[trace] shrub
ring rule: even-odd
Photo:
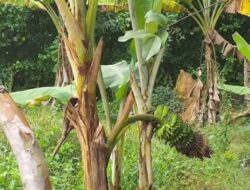
[[[170,85],[166,86],[159,86],[154,89],[152,97],[152,105],[154,110],[157,106],[158,105],[167,105],[172,112],[180,112],[183,110],[183,106],[180,101],[176,98],[175,94],[173,91],[171,86]]]

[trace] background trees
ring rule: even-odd
[[[1,18],[1,25],[0,30],[2,35],[0,36],[1,46],[0,54],[1,60],[1,75],[0,79],[8,89],[16,90],[20,90],[35,87],[49,85],[53,85],[54,76],[53,71],[54,68],[57,63],[57,44],[56,35],[57,33],[48,15],[43,11],[33,11],[27,8],[17,7],[10,5],[5,5],[1,4],[0,12]],[[39,71],[41,75],[35,73]],[[34,51],[30,51],[31,48]]]

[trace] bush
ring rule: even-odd
[[[157,106],[158,105],[167,105],[172,112],[180,112],[183,110],[183,106],[179,100],[176,97],[173,91],[171,86],[169,85],[167,86],[159,86],[154,89],[152,96],[152,105],[154,110]]]

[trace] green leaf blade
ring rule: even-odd
[[[142,30],[131,31],[127,31],[124,36],[119,37],[118,40],[120,42],[125,42],[133,38],[139,39],[143,39],[147,37],[153,36],[153,34],[147,31],[142,29]]]
[[[235,32],[237,33],[234,33],[232,37],[233,37],[233,39],[237,45],[237,47],[241,54],[250,61],[250,46],[239,33]]]
[[[61,102],[61,103],[66,104],[69,99],[74,96],[75,92],[75,86],[73,85],[67,85],[69,86],[61,87],[45,87],[30,89],[22,91],[10,93],[14,101],[18,104],[22,105],[26,105],[32,102],[36,102],[41,103],[41,101],[46,100],[47,100],[52,97],[53,98],[55,98]]]
[[[161,41],[160,37],[154,35],[154,36],[148,38],[143,41],[143,43],[142,54],[146,61],[147,61],[152,57],[158,53],[161,47]]]
[[[249,95],[250,93],[250,88],[241,86],[233,85],[223,84],[219,84],[219,89],[229,92],[241,95]]]
[[[150,23],[153,22],[158,24],[162,26],[166,26],[168,21],[167,18],[168,17],[166,17],[162,14],[154,11],[152,10],[151,10],[147,12],[145,16],[146,20],[146,23]]]

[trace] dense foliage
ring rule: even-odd
[[[53,24],[47,14],[42,11],[33,11],[23,8],[6,5],[1,5],[0,8],[0,43],[0,80],[10,89],[15,90],[41,86],[53,85],[58,61],[58,54],[57,35]],[[194,21],[190,18],[177,22],[184,15],[167,14],[168,20],[172,25],[169,29],[170,37],[167,50],[160,71],[160,76],[171,76],[174,82],[181,68],[192,73],[200,66],[204,69],[204,57],[202,51],[203,46],[202,41],[202,35],[199,28]],[[105,46],[102,58],[102,64],[112,64],[124,59],[129,61],[128,44],[118,42],[118,37],[123,35],[125,31],[131,28],[128,12],[104,12],[99,10],[97,16],[96,41],[103,37]],[[246,17],[238,15],[224,14],[220,20],[217,29],[226,39],[233,43],[231,36],[237,30],[248,42],[249,36],[248,26],[250,22]],[[230,83],[239,84],[243,84],[243,64],[233,58],[227,57],[222,57],[220,53],[220,48],[217,48],[218,61],[221,72],[221,76]]]
[[[167,86],[159,86],[155,88],[152,97],[152,104],[153,108],[156,108],[158,104],[159,105],[164,105],[168,106],[171,111],[176,112],[180,112],[184,110],[184,108],[180,101],[176,98],[173,88],[169,85]]]
[[[9,88],[15,90],[54,84],[54,76],[53,69],[55,65],[55,57],[57,54],[55,50],[57,47],[57,43],[52,43],[55,39],[56,35],[56,31],[50,19],[46,13],[42,11],[32,11],[24,8],[16,7],[9,5],[0,5],[0,34],[1,32],[0,41],[0,62],[1,60],[0,69],[0,80]]]

